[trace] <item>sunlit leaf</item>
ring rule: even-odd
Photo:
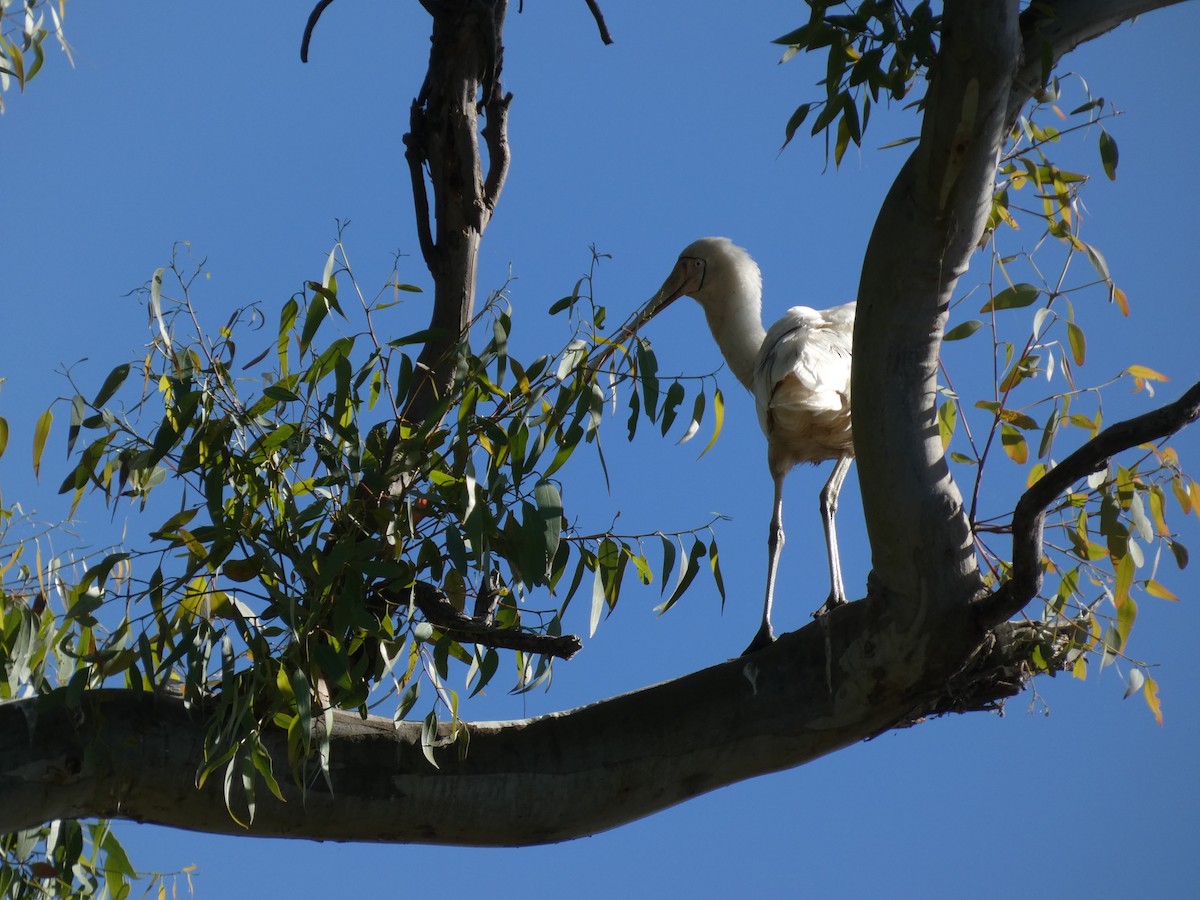
[[[714,430],[711,438],[699,456],[702,457],[714,446],[721,432],[723,426],[724,412],[724,403],[723,396],[719,388],[714,391],[713,405],[714,415]]]
[[[1131,598],[1127,598],[1117,609],[1117,621],[1116,628],[1121,640],[1121,648],[1127,644],[1129,636],[1138,614],[1138,604]]]
[[[1145,676],[1144,691],[1144,695],[1147,704],[1153,714],[1158,725],[1163,725],[1163,715],[1159,693],[1159,688],[1156,680],[1147,675]]]
[[[939,433],[944,453],[950,443],[957,423],[957,411],[953,400],[945,400],[938,409],[938,423]]]
[[[1022,465],[1028,460],[1028,446],[1023,435],[1014,427],[1004,423],[1001,427],[1001,440],[1002,446],[1007,455],[1016,463]]]
[[[1170,380],[1168,376],[1142,365],[1132,365],[1125,368],[1125,373],[1135,378],[1144,380],[1164,382]]]
[[[1179,597],[1177,596],[1156,580],[1152,579],[1148,579],[1145,583],[1145,589],[1148,594],[1155,597],[1172,601],[1179,601]]]

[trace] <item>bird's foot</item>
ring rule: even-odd
[[[830,613],[834,609],[846,603],[845,598],[830,594],[830,596],[821,607],[812,613],[812,618],[819,620]]]
[[[755,636],[741,655],[744,656],[752,654],[769,646],[775,641],[775,637],[769,623],[764,622]]]

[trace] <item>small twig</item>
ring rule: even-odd
[[[613,39],[608,29],[602,13],[596,1],[597,0],[584,0],[597,24],[602,42],[606,45],[612,45]]]
[[[412,601],[425,617],[428,623],[457,641],[474,643],[499,649],[517,650],[565,659],[569,659],[582,648],[582,640],[576,635],[551,636],[535,634],[510,628],[501,629],[481,623],[457,610],[446,595],[439,588],[425,582],[417,582],[412,592]],[[401,606],[406,605],[407,595],[380,591],[388,601]]]
[[[1111,457],[1140,444],[1165,438],[1200,418],[1200,383],[1196,383],[1175,402],[1106,428],[1050,470],[1021,496],[1013,515],[1013,560],[1011,578],[994,593],[977,602],[976,609],[982,625],[991,628],[1013,616],[1037,595],[1043,581],[1041,563],[1045,510],[1078,480],[1106,466]]]
[[[308,18],[303,34],[300,56],[302,63],[307,63],[308,59],[308,51],[312,33],[318,20],[324,11],[334,0],[318,0]]]

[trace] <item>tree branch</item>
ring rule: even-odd
[[[1200,415],[1200,383],[1196,383],[1176,401],[1131,419],[1110,426],[1073,452],[1047,473],[1023,494],[1015,509],[1012,522],[1013,540],[1012,575],[996,592],[976,602],[975,607],[983,627],[990,628],[1018,613],[1036,596],[1041,587],[1043,573],[1041,563],[1045,510],[1077,481],[1106,466],[1112,456],[1136,446],[1165,438],[1195,421]]]
[[[603,15],[596,0],[585,0],[590,11],[594,18],[598,28],[602,42],[606,45],[610,45],[614,42],[609,32]]]
[[[1007,121],[1014,124],[1022,107],[1046,82],[1051,71],[1062,57],[1080,45],[1112,30],[1121,24],[1147,12],[1179,3],[1184,0],[1046,0],[1031,4],[1021,16],[1021,32],[1024,45],[1022,65],[1014,82],[1014,89],[1010,99]]]
[[[582,640],[576,635],[540,635],[514,629],[501,629],[470,617],[456,609],[444,592],[425,582],[417,582],[411,594],[413,603],[423,614],[427,622],[456,640],[501,649],[507,649],[568,659],[575,655],[582,647]],[[381,596],[393,605],[406,606],[409,594],[380,591]]]
[[[474,310],[479,244],[495,203],[508,171],[508,149],[506,132],[508,98],[499,84],[503,60],[502,31],[508,0],[421,0],[433,18],[429,66],[424,85],[412,108],[411,129],[404,139],[417,216],[418,236],[434,282],[434,300],[429,329],[441,337],[430,337],[418,358],[419,377],[415,379],[403,411],[409,421],[422,421],[452,386],[455,350],[465,337]],[[490,118],[484,135],[491,155],[486,186],[479,143],[479,115],[485,110]],[[426,170],[432,193],[432,212],[426,185]]]
[[[1001,0],[952,0],[946,3],[942,46],[932,71],[920,141],[893,184],[881,208],[865,254],[859,286],[851,394],[860,486],[874,569],[868,590],[918,632],[934,613],[940,623],[965,612],[968,600],[984,591],[961,498],[947,468],[936,422],[937,378],[940,338],[959,277],[966,271],[989,209],[999,151],[1006,134],[1005,115],[1020,52],[1016,3]]]
[[[303,34],[300,55],[302,63],[307,63],[308,59],[308,51],[312,33],[320,17],[333,0],[318,0],[310,14],[306,23]]]
[[[212,712],[174,697],[127,690],[90,690],[74,703],[62,692],[0,704],[0,832],[15,831],[57,818],[114,817],[217,833],[317,839],[511,846],[558,841],[602,831],[731,783],[798,765],[911,720],[915,711],[930,713],[955,706],[945,687],[971,649],[938,641],[929,656],[914,660],[911,643],[882,640],[870,632],[867,604],[853,602],[747,659],[741,657],[672,681],[570,711],[514,722],[460,723],[457,742],[448,722],[440,726],[432,767],[422,751],[422,724],[335,711],[329,739],[330,793],[323,778],[277,778],[286,803],[259,785],[254,820],[244,829],[227,813],[220,776],[196,788]],[[290,771],[286,730],[268,727],[261,736],[276,776]],[[997,645],[984,668],[1004,673],[1021,664]],[[986,677],[971,678],[970,703],[986,704]],[[996,678],[996,696],[1012,694],[1011,678]],[[826,679],[826,648],[832,659],[830,688]],[[246,819],[235,791],[235,810]]]

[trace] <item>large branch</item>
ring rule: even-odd
[[[942,47],[933,71],[919,144],[896,178],[879,213],[865,255],[859,289],[852,388],[855,446],[873,566],[869,591],[915,630],[933,614],[961,610],[983,588],[960,495],[950,476],[936,424],[937,372],[941,335],[955,287],[975,249],[989,206],[997,161],[1005,134],[1008,102],[1021,53],[1017,5],[1013,0],[961,0],[946,3]]]
[[[1013,123],[1024,105],[1043,85],[1047,76],[1062,57],[1080,45],[1111,31],[1123,23],[1145,13],[1179,3],[1184,0],[1046,0],[1030,5],[1021,18],[1021,28],[1024,46],[1023,63],[1014,84],[1015,88],[1009,102],[1008,122]]]
[[[574,710],[523,721],[464,724],[470,744],[455,744],[442,727],[446,745],[436,749],[436,769],[422,755],[420,724],[336,713],[331,736],[331,795],[322,777],[311,771],[304,791],[290,779],[285,732],[270,728],[263,736],[287,803],[280,803],[259,783],[255,820],[244,830],[224,809],[222,772],[215,773],[200,790],[194,785],[209,723],[206,709],[188,708],[176,696],[120,691],[89,691],[75,708],[61,694],[0,704],[0,831],[9,832],[57,818],[116,817],[209,832],[335,840],[514,845],[556,841],[598,832],[736,781],[801,764],[929,712],[987,706],[1019,689],[1020,660],[1005,657],[1003,646],[962,668],[962,647],[951,647],[934,667],[914,658],[909,647],[864,641],[866,604],[856,602],[833,613],[828,631],[816,622],[750,658],[736,659],[657,686]],[[827,682],[826,646],[837,661]]]
[[[977,602],[976,606],[983,627],[992,627],[1018,613],[1037,595],[1042,583],[1042,552],[1045,510],[1077,481],[1104,467],[1114,455],[1139,445],[1167,437],[1200,418],[1200,382],[1173,403],[1108,427],[1056,465],[1023,494],[1015,509],[1012,522],[1013,554],[1011,577],[994,594]]]

